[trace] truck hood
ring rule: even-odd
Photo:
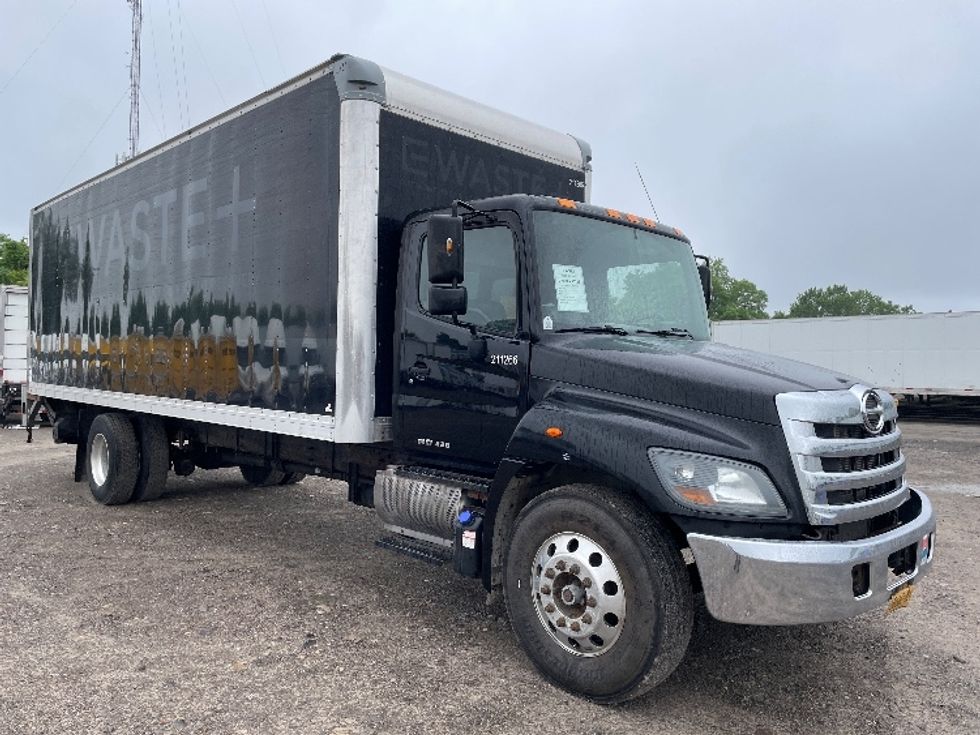
[[[858,381],[854,378],[815,366],[771,355],[741,349],[717,343],[647,335],[568,334],[551,336],[547,343],[534,345],[531,362],[532,378],[573,384],[676,406],[774,425],[779,423],[774,396],[785,391],[845,390]]]

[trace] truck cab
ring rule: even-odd
[[[549,641],[568,653],[597,660],[616,643],[631,610],[615,595],[588,595],[600,582],[589,575],[613,561],[609,589],[623,588],[626,562],[616,556],[617,534],[598,528],[579,535],[562,525],[566,503],[597,503],[593,512],[627,498],[652,516],[658,534],[687,560],[674,584],[703,592],[710,614],[728,622],[781,625],[839,620],[884,604],[900,605],[932,563],[935,522],[927,496],[907,486],[895,400],[850,377],[810,365],[712,343],[706,311],[711,281],[681,230],[628,213],[559,198],[510,196],[455,205],[453,214],[427,213],[409,219],[404,230],[399,276],[394,415],[394,441],[412,464],[493,477],[485,491],[471,494],[471,506],[483,513],[481,571],[489,587],[503,590],[519,636],[529,652]],[[561,603],[551,582],[557,577],[585,607]],[[506,589],[526,582],[521,565],[531,568],[532,593]],[[660,579],[659,614],[667,618],[666,580]],[[540,654],[538,665],[555,676],[548,654]],[[539,511],[535,525],[520,522],[529,509]],[[524,558],[513,559],[514,546],[524,550]],[[565,571],[547,565],[553,556]]]

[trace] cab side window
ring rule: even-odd
[[[461,322],[475,326],[486,331],[508,334],[515,334],[517,325],[517,270],[515,254],[515,240],[512,232],[508,227],[499,225],[465,230],[464,286],[467,290],[468,305],[466,314],[460,317]],[[423,240],[420,268],[419,291],[419,303],[423,311],[427,309],[429,284],[428,273],[427,242]]]

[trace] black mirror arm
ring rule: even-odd
[[[470,211],[470,216],[485,216],[490,222],[497,222],[499,219],[490,213],[476,208],[462,200],[454,200],[452,204],[452,216],[454,217],[458,216],[458,208],[463,207]]]
[[[712,298],[710,260],[707,256],[695,254],[694,256],[696,261],[706,307],[710,307]],[[704,262],[698,262],[699,260]]]

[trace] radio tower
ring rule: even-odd
[[[140,85],[140,42],[142,18],[141,0],[126,0],[132,11],[132,47],[130,69],[130,99],[131,97],[129,128],[129,157],[133,158],[137,154],[139,142],[139,107]]]

